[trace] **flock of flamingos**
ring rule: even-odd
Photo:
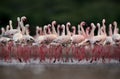
[[[24,22],[26,19],[26,17],[24,16],[22,17],[17,17],[17,21],[18,23],[16,28],[13,28],[12,21],[11,19],[9,22],[9,26],[8,24],[5,28],[3,27],[1,28],[0,43],[0,60],[6,61],[6,62],[10,61],[9,62],[13,59],[17,60],[19,62],[30,62],[31,57],[34,60],[38,59],[40,62],[44,62],[48,60],[53,63],[61,61],[64,62],[70,62],[68,61],[74,62],[74,60],[81,62],[83,60],[89,61],[90,63],[101,60],[103,63],[107,61],[108,62],[112,61],[112,59],[113,59],[119,62],[120,60],[120,38],[119,29],[117,26],[117,22],[115,21],[111,24],[108,26],[105,25],[105,19],[102,20],[102,24],[98,23],[97,24],[91,23],[90,26],[86,26],[86,22],[83,21],[78,24],[78,26],[72,26],[70,22],[68,22],[65,24],[57,24],[56,21],[52,21],[52,23],[50,24],[44,25],[44,27],[42,27],[36,26],[36,35],[32,36],[30,35],[29,26],[30,28],[29,24],[25,24]],[[95,32],[96,28],[97,30],[97,35]]]

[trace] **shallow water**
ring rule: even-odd
[[[102,78],[107,79],[120,79],[120,66],[119,62],[118,64],[113,63],[115,64],[24,64],[4,65],[0,65],[0,79],[26,79],[24,78],[29,79],[104,79]]]

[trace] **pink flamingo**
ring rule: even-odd
[[[63,30],[62,31],[62,35],[58,37],[54,40],[53,41],[51,44],[60,45],[66,45],[71,43],[71,34],[69,30],[70,23],[68,22],[66,25],[67,35],[65,35],[65,25],[63,23],[62,26],[61,26]]]
[[[84,36],[80,34],[80,31],[78,35],[74,33],[76,33],[76,27],[74,26],[71,28],[73,29],[73,33],[72,38],[71,36],[72,42],[73,44],[77,44],[83,41],[85,38]],[[78,25],[78,27],[79,27],[79,26]]]
[[[117,23],[116,21],[113,22],[114,28],[114,32],[112,36],[112,38],[116,45],[119,45],[120,43],[120,34],[118,34]]]
[[[109,24],[109,36],[107,36],[105,42],[104,40],[104,45],[113,45],[114,43],[113,39],[112,38],[112,34],[113,36],[112,31],[112,24]]]

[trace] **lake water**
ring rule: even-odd
[[[120,79],[120,65],[118,62],[117,64],[113,63],[114,64],[20,64],[4,65],[0,65],[0,79]]]

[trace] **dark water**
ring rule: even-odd
[[[120,64],[87,64],[83,65],[69,64],[44,64],[40,65],[42,64],[33,65],[27,64],[29,65],[1,65],[0,68],[0,79],[104,79],[102,78],[107,79],[120,79]]]

